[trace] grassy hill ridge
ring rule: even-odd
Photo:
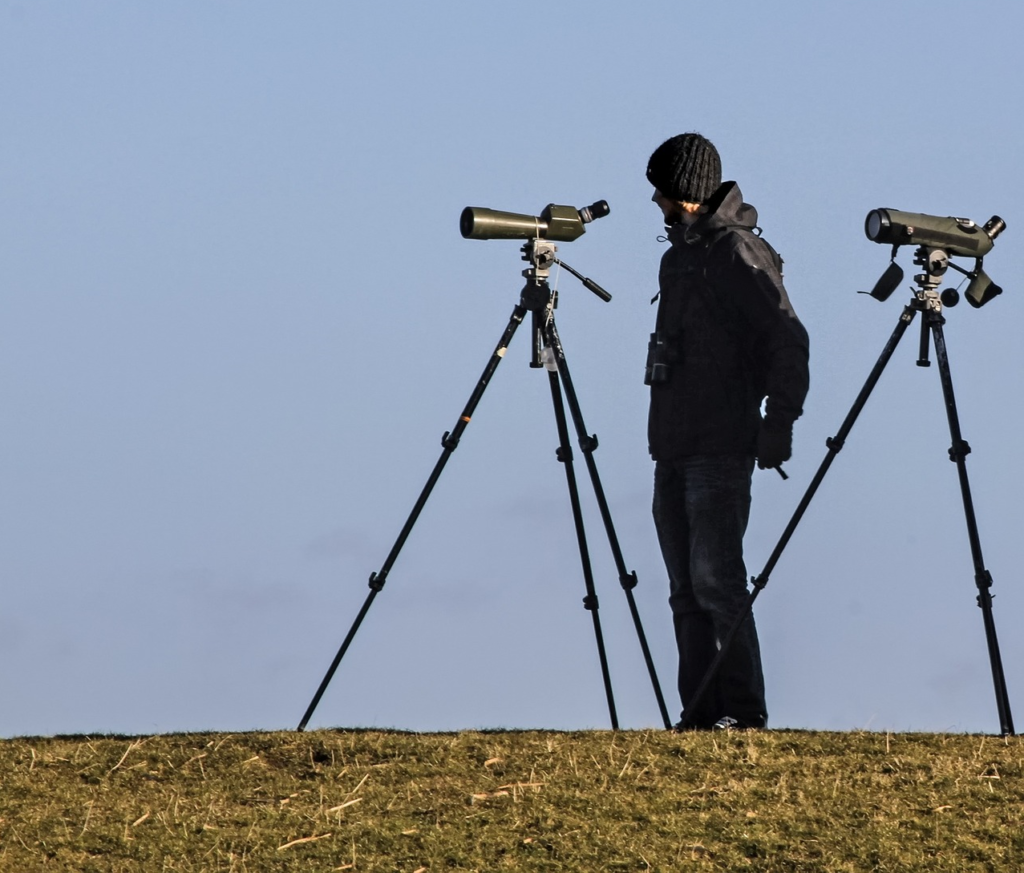
[[[329,871],[766,871],[1024,871],[1024,748],[1019,737],[777,731],[674,735],[665,731],[583,732],[508,731],[435,734],[340,730],[334,731],[105,737],[20,738],[0,742],[0,871]]]

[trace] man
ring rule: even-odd
[[[732,642],[711,684],[691,712],[686,709],[747,597],[747,575],[741,546],[748,519],[753,467],[775,468],[790,457],[793,422],[799,417],[808,388],[808,338],[791,305],[782,282],[781,257],[758,236],[756,209],[744,202],[736,182],[721,183],[721,162],[715,146],[698,133],[687,133],[669,139],[652,153],[646,175],[655,188],[652,199],[663,211],[670,247],[661,260],[656,332],[652,335],[645,382],[650,385],[649,449],[656,464],[653,515],[670,582],[670,600],[679,655],[678,685],[686,728],[766,728],[767,713],[759,648],[753,615],[747,617]]]

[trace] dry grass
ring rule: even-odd
[[[416,735],[373,731],[0,740],[0,870],[7,871],[395,871],[410,873],[445,870],[600,871],[1024,871],[1024,789],[1021,740],[986,737],[785,732],[674,735],[663,732],[513,732]]]

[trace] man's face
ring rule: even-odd
[[[665,196],[661,191],[656,189],[652,197],[652,201],[657,204],[662,211],[666,225],[681,223],[689,225],[695,222],[700,215],[707,211],[702,204],[683,201],[676,201]]]

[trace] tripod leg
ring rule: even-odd
[[[565,355],[553,317],[548,321],[545,333],[548,346],[553,352],[579,443],[583,452],[622,588],[625,594],[665,728],[669,728],[671,723],[653,661],[633,593],[638,580],[635,572],[628,571],[621,551],[608,505],[593,454],[598,445],[597,436],[588,435],[576,393],[570,375]]]
[[[442,438],[443,451],[436,464],[387,558],[378,572],[371,574],[369,582],[370,592],[300,722],[296,730],[304,730],[377,594],[382,590],[389,572],[397,558],[447,462],[454,451],[497,367],[503,358],[510,342],[528,310],[520,304],[515,307],[503,334],[455,426],[451,432],[446,432]]]
[[[979,592],[977,602],[982,611],[1002,736],[1013,735],[1014,731],[1008,696],[992,610],[991,575],[984,565],[979,535],[965,462],[966,455],[970,452],[970,447],[962,438],[955,401],[947,353],[942,328],[942,316],[937,312],[929,311],[925,317],[932,333],[942,386],[952,444],[949,453],[950,459],[956,463],[975,574],[975,581]]]
[[[556,454],[559,461],[564,464],[585,582],[586,594],[583,602],[586,609],[591,613],[611,722],[613,731],[619,728],[599,613],[599,602],[596,593],[579,496],[561,391],[557,372],[548,371],[549,379],[560,444]]]
[[[838,453],[843,447],[848,435],[900,340],[914,317],[916,310],[914,306],[908,304],[904,309],[898,322],[864,385],[836,435],[826,440],[828,451],[760,575],[751,579],[752,588],[741,610],[720,643],[720,647],[697,689],[679,725],[679,729],[685,729],[689,724],[687,712],[697,712],[697,705],[707,691],[739,629],[751,613],[754,601],[767,584],[771,573],[789,542],[819,486]]]

